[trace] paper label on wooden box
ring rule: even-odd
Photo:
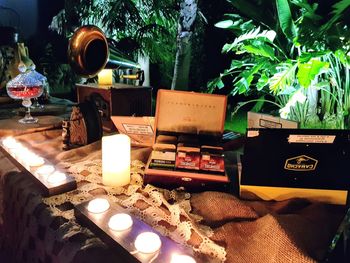
[[[159,90],[157,100],[157,110],[156,114],[157,122],[157,130],[162,131],[178,133],[195,134],[201,134],[220,135],[222,134],[225,120],[227,97],[223,95],[218,95],[202,93],[175,91],[165,90]]]
[[[314,143],[331,144],[333,143],[336,137],[335,135],[315,135],[291,134],[290,136],[289,134],[288,141],[290,143]]]
[[[141,117],[119,116],[112,116],[111,118],[119,133],[128,135],[131,140],[131,145],[136,146],[152,146],[153,142],[154,130],[154,117]]]
[[[247,116],[248,122],[248,128],[291,128],[295,129],[298,128],[298,122],[290,120],[285,119],[267,114],[252,112],[248,112]]]

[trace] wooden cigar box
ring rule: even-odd
[[[90,84],[76,84],[78,101],[79,102],[91,101],[95,103],[101,115],[103,129],[107,131],[115,131],[116,129],[111,118],[112,115],[117,116],[152,116],[152,87],[137,86],[117,83],[110,85],[101,85],[92,83]]]
[[[225,119],[227,102],[227,96],[221,95],[159,89],[157,96],[157,102],[155,116],[155,128],[152,152],[147,163],[144,175],[144,184],[150,183],[161,187],[170,188],[184,187],[187,191],[201,191],[204,189],[227,189],[231,183],[225,169],[223,145],[221,145]]]

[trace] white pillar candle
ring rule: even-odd
[[[98,83],[101,85],[112,85],[113,83],[113,73],[112,69],[102,69],[98,74]]]
[[[96,198],[90,201],[89,201],[88,205],[87,210],[92,213],[102,213],[106,211],[110,208],[110,205],[107,199],[101,198]]]
[[[126,185],[130,183],[130,139],[127,135],[121,134],[115,134],[117,135],[105,136],[102,139],[102,181],[104,185],[117,187]]]
[[[123,231],[128,229],[132,226],[133,222],[133,221],[130,215],[123,213],[119,213],[114,215],[109,219],[109,220],[108,224],[109,228],[115,231]]]
[[[136,248],[138,252],[150,254],[150,253],[154,253],[158,251],[160,249],[161,245],[161,241],[159,237],[156,233],[150,232],[145,232],[138,235],[135,240],[135,248]]]
[[[173,254],[171,258],[171,259],[170,263],[196,263],[196,262],[193,257],[187,255]]]

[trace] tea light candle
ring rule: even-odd
[[[108,223],[109,228],[115,231],[123,231],[128,229],[132,226],[133,222],[133,221],[130,215],[123,213],[119,213],[114,215],[110,218],[110,219]]]
[[[2,142],[3,146],[7,149],[19,148],[18,147],[18,145],[21,145],[12,137],[6,137]]]
[[[94,213],[102,213],[108,210],[110,206],[109,201],[103,198],[95,198],[88,203],[88,207],[87,208],[89,212]]]
[[[26,151],[28,151],[22,144],[18,143],[16,145],[12,145],[12,148],[8,148],[10,154],[15,158],[22,157],[22,159],[25,155],[26,157]]]
[[[14,148],[9,148],[9,151],[12,156],[16,158],[17,157],[23,157],[20,159],[22,159],[27,156],[27,152],[28,154],[32,154],[31,152],[20,144],[19,144]]]
[[[41,157],[37,155],[32,153],[33,154],[29,154],[24,157],[23,160],[28,166],[35,167],[41,166],[45,164],[45,160]]]
[[[104,185],[117,187],[126,185],[130,183],[130,139],[127,135],[121,134],[115,134],[117,135],[105,136],[102,139],[102,181]]]
[[[57,171],[52,174],[48,176],[47,181],[48,182],[51,184],[58,184],[66,180],[67,176],[63,173]]]
[[[161,242],[160,238],[156,233],[150,232],[145,232],[138,235],[135,240],[135,248],[136,248],[138,252],[150,254],[155,252],[159,250],[161,246]]]
[[[101,85],[112,85],[113,83],[113,73],[112,69],[102,69],[98,74],[98,83]]]
[[[186,255],[173,254],[171,258],[171,259],[170,263],[196,263],[196,262],[193,257]]]
[[[54,166],[50,165],[44,165],[40,167],[36,170],[36,172],[37,174],[41,176],[47,176],[53,173],[55,170]]]

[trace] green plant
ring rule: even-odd
[[[349,95],[350,91],[349,82],[349,56],[350,44],[348,26],[342,19],[349,10],[350,6],[350,0],[342,0],[333,4],[333,10],[325,21],[317,12],[319,7],[316,3],[311,4],[306,0],[278,0],[271,2],[271,6],[266,6],[266,1],[259,5],[260,1],[250,1],[230,0],[233,5],[240,10],[240,14],[226,14],[227,19],[216,24],[216,26],[232,31],[236,36],[233,42],[224,45],[222,52],[228,54],[235,53],[230,66],[217,78],[208,83],[208,92],[225,87],[225,81],[231,78],[232,86],[229,94],[233,96],[240,94],[256,97],[251,101],[260,102],[260,107],[264,106],[261,102],[269,102],[279,107],[281,116],[287,118],[299,121],[302,127],[337,128],[344,128],[349,114]],[[262,17],[259,11],[264,9],[270,16]],[[255,9],[252,2],[256,4]],[[273,101],[269,99],[272,95]]]
[[[136,57],[140,53],[149,55],[152,61],[157,62],[161,61],[163,62],[173,59],[172,55],[175,51],[175,42],[173,41],[176,37],[177,12],[175,6],[175,1],[171,0],[126,0],[128,1],[120,0],[115,1],[107,0],[78,0],[74,1],[65,1],[65,9],[56,16],[51,24],[51,28],[61,34],[69,38],[76,28],[83,25],[92,24],[101,28],[108,38],[114,39],[123,50],[125,52]]]

